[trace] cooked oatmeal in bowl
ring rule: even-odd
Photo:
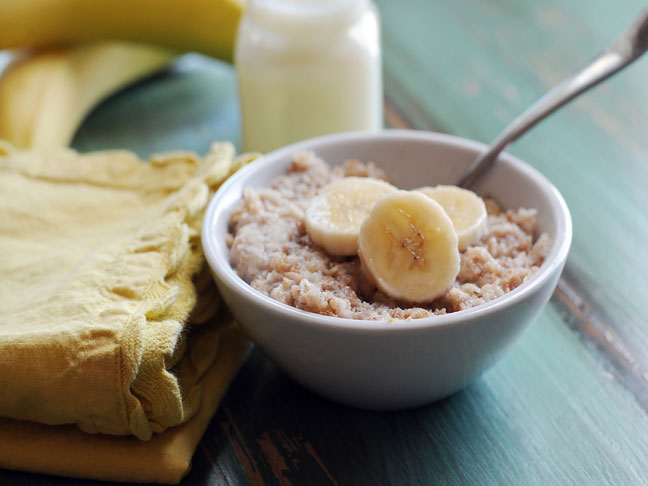
[[[250,338],[273,362],[304,386],[335,401],[373,410],[400,409],[426,404],[460,390],[496,362],[528,328],[548,302],[564,266],[571,241],[571,222],[567,206],[557,190],[544,176],[524,162],[505,153],[475,187],[476,194],[493,197],[472,205],[468,226],[462,228],[459,217],[427,191],[453,184],[484,146],[472,141],[437,133],[391,130],[382,132],[336,134],[309,140],[269,153],[236,173],[219,189],[208,205],[201,232],[204,252],[224,302]],[[349,206],[338,229],[334,210],[348,196],[359,203]],[[363,187],[360,195],[352,188]],[[366,212],[366,202],[373,206]]]
[[[536,237],[536,210],[524,208],[503,210],[493,198],[486,198],[487,230],[478,241],[461,251],[459,271],[453,284],[439,297],[428,303],[417,304],[393,298],[378,289],[356,256],[334,256],[313,242],[308,233],[304,220],[306,211],[314,197],[326,186],[340,179],[354,177],[374,178],[389,181],[388,175],[374,164],[351,160],[333,168],[311,152],[296,153],[286,172],[272,181],[269,187],[245,190],[241,201],[231,214],[228,238],[231,264],[238,274],[255,289],[282,303],[307,311],[325,315],[356,319],[388,321],[428,317],[467,309],[497,298],[516,288],[535,274],[543,262],[550,245],[548,236],[544,233]]]

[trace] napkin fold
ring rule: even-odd
[[[124,482],[177,484],[189,470],[194,452],[247,348],[249,344],[240,329],[234,326],[224,330],[220,338],[220,349],[213,364],[200,382],[203,388],[202,399],[195,415],[187,422],[154,436],[149,441],[143,442],[132,436],[87,435],[76,427],[67,425],[53,426],[0,418],[0,467],[4,468],[57,475]]]
[[[70,150],[51,152],[19,152],[0,144],[0,390],[0,466],[48,473],[131,481],[177,482],[185,471],[198,441],[245,351],[245,341],[224,310],[217,315],[219,301],[205,266],[199,238],[203,212],[211,192],[250,157],[235,158],[232,144],[215,144],[203,159],[188,151],[154,155],[146,164],[127,151],[108,151],[80,155]]]

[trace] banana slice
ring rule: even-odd
[[[398,191],[379,200],[361,227],[358,241],[360,258],[363,266],[378,288],[391,297],[415,303],[429,302],[442,295],[453,284],[460,267],[460,259],[457,236],[450,218],[438,203],[418,192]]]
[[[449,185],[439,185],[435,187],[424,187],[416,190],[433,199],[441,205],[451,219],[458,237],[459,250],[462,250],[475,243],[486,233],[487,227],[487,211],[483,200],[476,194],[472,191],[455,186]]]
[[[348,256],[357,254],[360,227],[374,205],[380,198],[397,190],[394,186],[378,179],[359,177],[346,177],[326,186],[318,195],[314,197],[305,214],[305,224],[307,232],[315,244],[324,248],[329,254],[339,256]]]

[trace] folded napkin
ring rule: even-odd
[[[79,155],[69,149],[52,153],[18,152],[0,144],[0,390],[0,466],[47,473],[129,481],[177,482],[187,470],[192,453],[246,349],[245,339],[223,309],[217,314],[219,301],[205,267],[200,242],[202,215],[211,191],[251,157],[235,158],[231,144],[215,144],[204,158],[185,152],[161,154],[144,163],[128,151],[110,151]]]

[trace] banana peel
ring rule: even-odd
[[[129,84],[164,67],[177,55],[176,51],[150,46],[125,43],[104,42],[65,48],[43,50],[27,53],[14,52],[13,58],[0,77],[0,137],[18,148],[48,149],[67,146],[86,114],[103,99]]]
[[[245,0],[15,0],[0,0],[0,49],[31,47],[49,47],[97,41],[125,41],[165,46],[182,51],[195,51],[224,60],[231,60],[238,23],[245,6]]]
[[[0,51],[0,56],[6,57],[10,52],[11,60],[0,76],[0,138],[19,148],[51,148],[67,146],[85,115],[101,100],[125,86],[163,67],[179,52],[195,51],[225,60],[232,60],[237,27],[245,6],[245,0],[64,0],[0,0]]]

